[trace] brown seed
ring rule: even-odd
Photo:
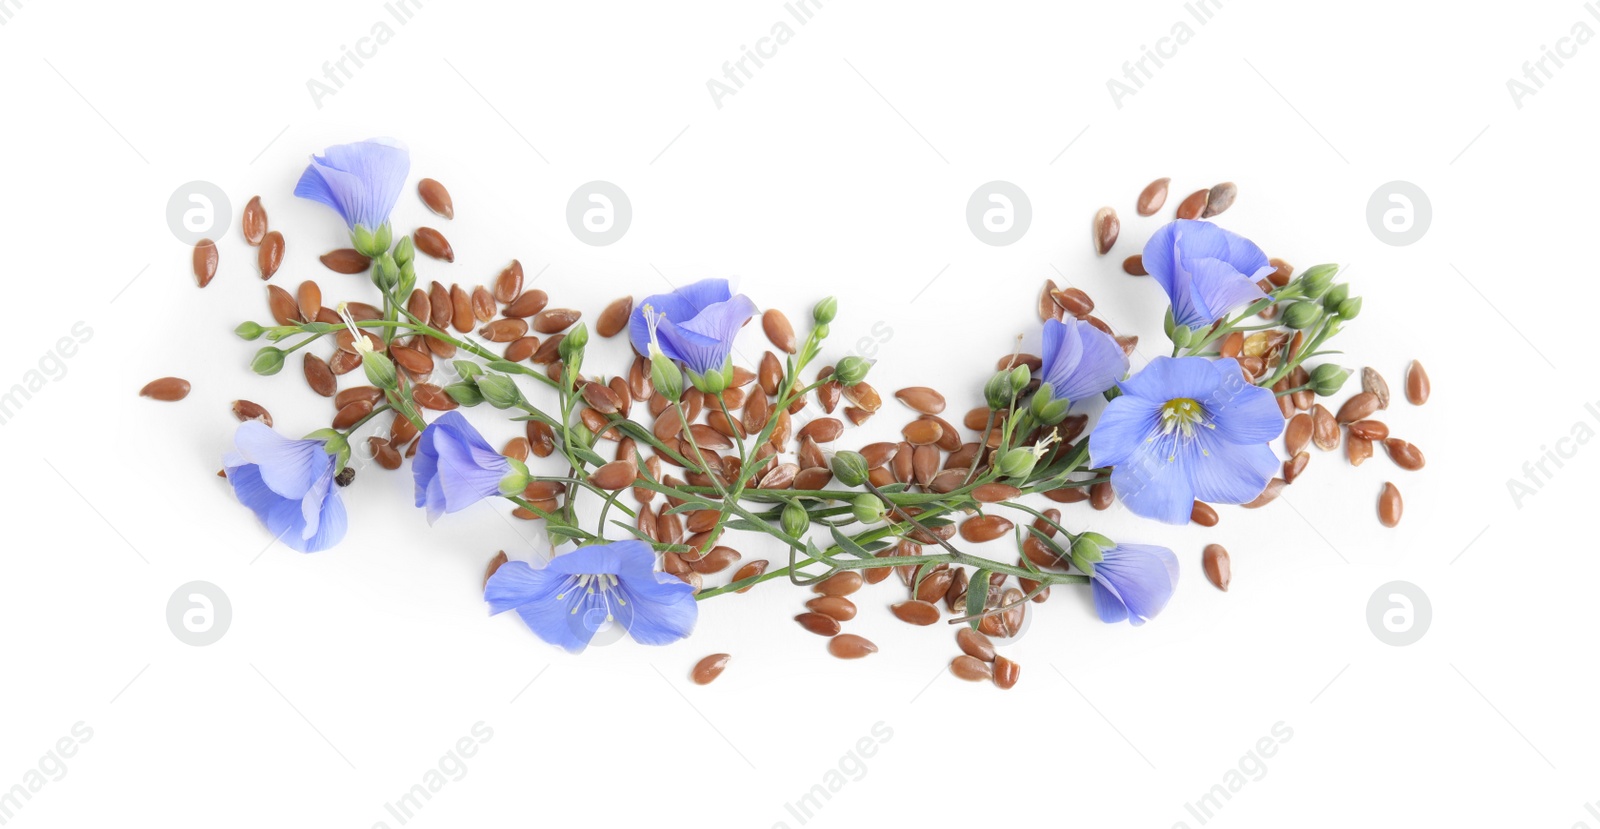
[[[1225,548],[1218,544],[1209,544],[1204,548],[1202,562],[1206,578],[1218,589],[1226,592],[1231,582],[1231,557]]]
[[[1136,204],[1136,212],[1141,216],[1150,216],[1155,214],[1164,204],[1167,198],[1171,178],[1163,177],[1153,181],[1144,188],[1139,195]]]
[[[631,295],[615,300],[606,306],[599,316],[596,323],[596,333],[603,338],[613,337],[624,330],[627,326],[631,318],[633,307],[633,298]]]
[[[1205,209],[1209,194],[1209,189],[1203,189],[1194,192],[1187,197],[1178,205],[1175,215],[1180,219],[1199,219]]]
[[[1046,491],[1045,496],[1051,500],[1060,503],[1077,503],[1088,499],[1089,495],[1084,486],[1070,486]]]
[[[495,281],[493,291],[493,297],[499,304],[510,304],[521,295],[524,279],[524,272],[519,260],[513,259],[509,265],[500,272]]]
[[[454,307],[452,293],[437,281],[433,281],[429,290],[430,319],[424,321],[430,322],[434,328],[443,330],[452,324]]]
[[[581,318],[581,312],[573,309],[547,309],[534,316],[532,325],[535,331],[542,334],[551,334],[563,331],[571,326]]]
[[[696,663],[691,673],[691,680],[698,685],[707,685],[719,677],[723,672],[730,658],[728,654],[720,653],[707,656]]]
[[[429,227],[419,227],[413,234],[414,245],[417,250],[433,258],[453,263],[455,256],[452,247],[444,235],[437,230]]]
[[[270,413],[263,407],[251,401],[241,399],[233,401],[232,410],[236,418],[242,422],[252,420],[256,420],[270,427],[273,423]]]
[[[1371,440],[1382,440],[1389,437],[1389,430],[1386,424],[1380,421],[1372,420],[1362,420],[1350,424],[1348,428],[1351,434]]]
[[[1109,207],[1102,207],[1096,212],[1093,222],[1093,239],[1097,253],[1103,255],[1109,251],[1115,244],[1120,233],[1120,222],[1114,209]]]
[[[317,355],[308,352],[303,355],[303,372],[308,386],[317,394],[324,397],[332,397],[335,393],[337,386],[337,382],[329,364]],[[369,402],[368,409],[372,407]]]
[[[1286,450],[1291,456],[1300,452],[1311,439],[1313,430],[1313,419],[1311,415],[1302,413],[1291,418],[1285,428],[1284,438]]]
[[[813,592],[826,596],[835,597],[849,596],[859,590],[862,584],[862,577],[855,571],[846,570],[836,573],[820,582],[813,587]]]
[[[1378,509],[1380,521],[1385,527],[1393,528],[1400,522],[1403,511],[1403,504],[1400,492],[1392,483],[1386,482],[1380,494]]]
[[[621,406],[621,402],[609,387],[596,382],[590,381],[583,385],[581,393],[585,401],[592,407],[603,414],[612,414],[618,412]],[[727,448],[725,445],[715,448]]]
[[[840,633],[841,629],[840,622],[832,617],[818,612],[811,611],[797,615],[795,619],[806,631],[819,635],[831,637]]]
[[[1390,397],[1389,387],[1383,377],[1374,369],[1370,367],[1364,367],[1361,374],[1362,390],[1375,395],[1379,400],[1378,409],[1383,410],[1388,408]]]
[[[954,658],[950,664],[951,673],[961,679],[969,681],[981,681],[993,679],[993,667],[989,664],[967,655],[962,655]]]
[[[1319,403],[1314,406],[1311,415],[1313,423],[1312,442],[1320,449],[1324,451],[1330,451],[1337,448],[1339,440],[1339,429],[1338,422],[1330,412]]]
[[[1143,276],[1148,275],[1148,271],[1144,266],[1142,259],[1142,254],[1135,254],[1126,258],[1123,263],[1122,267],[1125,273],[1134,276]]]
[[[954,572],[947,568],[936,570],[928,575],[916,586],[915,597],[919,600],[930,603],[935,603],[945,596],[954,580]]]
[[[1297,477],[1302,473],[1308,464],[1310,459],[1309,452],[1301,451],[1283,463],[1283,477],[1286,483],[1292,484]]]
[[[1053,300],[1066,314],[1079,319],[1087,318],[1096,306],[1086,292],[1074,287],[1052,293]]]
[[[1374,455],[1374,448],[1372,439],[1362,437],[1351,431],[1347,437],[1346,442],[1346,453],[1348,462],[1353,466],[1359,466]]]
[[[990,482],[979,486],[973,489],[972,494],[973,499],[981,503],[996,503],[1009,500],[1021,496],[1021,490],[1013,486],[996,482]]]
[[[504,551],[499,551],[496,556],[491,559],[486,567],[483,583],[485,587],[490,579],[499,568],[508,562],[508,557]]]
[[[1406,441],[1396,438],[1388,438],[1383,441],[1384,446],[1391,460],[1402,469],[1409,471],[1417,471],[1425,466],[1425,458],[1420,449]]]
[[[847,598],[822,596],[806,601],[806,607],[810,610],[825,615],[841,622],[853,619],[857,613],[857,606]]]
[[[1235,200],[1237,193],[1237,186],[1232,182],[1224,182],[1212,187],[1208,193],[1206,205],[1201,214],[1202,218],[1207,218],[1218,215],[1227,210]]]
[[[780,310],[773,308],[764,312],[762,316],[762,325],[764,333],[772,344],[780,350],[790,354],[797,354],[798,346],[795,331],[789,320]]]
[[[392,471],[399,468],[402,464],[403,460],[398,450],[392,446],[388,440],[377,436],[370,436],[368,440],[369,450],[372,454],[373,458],[381,468]]]
[[[347,429],[352,427],[359,421],[371,413],[373,405],[365,400],[358,400],[337,411],[331,426],[336,429]]]
[[[1420,361],[1413,360],[1406,372],[1405,381],[1406,398],[1411,404],[1420,406],[1427,402],[1431,392],[1431,385],[1427,374]]]
[[[362,359],[359,354],[341,349],[336,351],[329,361],[330,368],[337,377],[346,374],[362,365]]]
[[[1103,510],[1110,508],[1114,500],[1114,491],[1110,481],[1102,481],[1091,485],[1089,498],[1092,509]]]
[[[218,264],[218,251],[214,242],[209,239],[203,239],[195,245],[192,255],[192,267],[198,286],[202,288],[206,287],[216,275]]]
[[[769,561],[765,559],[758,559],[747,563],[740,567],[731,578],[730,583],[736,583],[759,576],[765,573],[769,566]],[[746,593],[756,585],[751,584],[734,591],[738,593]]]
[[[452,198],[444,185],[432,178],[422,178],[418,184],[418,191],[422,201],[432,212],[448,219],[453,219],[454,214]]]
[[[182,378],[172,377],[164,377],[149,382],[140,390],[140,396],[147,397],[158,401],[173,402],[184,399],[190,392],[190,383]]]
[[[426,376],[434,369],[434,362],[431,356],[416,348],[397,345],[390,345],[390,353],[396,363],[414,376]]]
[[[415,402],[421,407],[436,411],[449,411],[458,408],[459,404],[438,386],[430,383],[416,383],[412,389],[412,395]],[[530,445],[535,445],[530,436]]]
[[[1247,509],[1253,509],[1262,507],[1276,499],[1280,494],[1286,483],[1284,479],[1275,477],[1270,480],[1261,494],[1251,501],[1241,506]]]
[[[961,524],[960,533],[963,539],[972,543],[981,543],[999,538],[1010,532],[1014,528],[1014,524],[1002,516],[996,515],[983,515],[968,519]]]
[[[529,443],[525,437],[518,436],[509,440],[501,450],[501,455],[523,462],[527,461],[530,451]]]
[[[528,329],[526,321],[518,318],[502,318],[488,323],[479,331],[480,335],[491,342],[502,343],[509,343],[524,339]],[[517,359],[506,358],[513,362],[517,362],[531,354],[533,349],[537,347],[538,339],[532,337],[532,342],[528,347],[528,353]]]
[[[1020,665],[1013,661],[1002,656],[997,656],[993,665],[994,676],[993,680],[995,685],[1003,690],[1008,690],[1016,685],[1020,674]]]
[[[797,437],[803,440],[809,439],[818,443],[827,443],[837,440],[843,433],[843,423],[836,418],[828,417],[821,417],[809,422],[796,433]]]
[[[548,296],[545,291],[538,289],[529,289],[518,296],[504,309],[503,314],[508,317],[525,318],[534,316],[542,311],[548,304]]]
[[[262,280],[270,280],[282,264],[285,251],[285,241],[281,233],[277,231],[269,231],[263,238],[258,250],[258,265]]]
[[[1362,420],[1378,410],[1378,399],[1375,394],[1368,392],[1362,392],[1351,397],[1341,406],[1335,418],[1338,424],[1343,425]]]
[[[940,619],[940,612],[937,606],[929,602],[917,600],[909,600],[893,604],[890,608],[892,613],[900,620],[914,625],[925,626],[934,624]]]
[[[716,546],[699,558],[690,560],[690,566],[696,572],[704,574],[713,574],[721,572],[731,566],[741,558],[741,554],[733,548],[724,546]],[[679,516],[674,514],[667,517],[675,519]]]
[[[1209,504],[1196,500],[1193,505],[1191,512],[1191,521],[1205,527],[1215,527],[1219,521],[1219,517],[1215,509]]]
[[[598,468],[590,477],[591,483],[600,488],[609,491],[616,491],[633,484],[638,476],[637,466],[633,460],[618,460],[606,464]]]
[[[307,280],[298,287],[297,294],[297,303],[302,319],[313,320],[318,317],[322,308],[322,296],[320,288],[316,282]]]
[[[541,365],[553,364],[559,358],[559,346],[565,335],[558,334],[547,339],[537,348],[530,359],[533,363]]]
[[[832,638],[828,645],[828,650],[831,655],[843,659],[855,659],[867,656],[878,651],[877,645],[865,638],[854,634],[840,634]]]
[[[242,230],[247,243],[254,247],[261,244],[268,230],[268,217],[263,207],[259,196],[255,196],[247,203],[242,216]]]
[[[431,300],[428,292],[420,288],[416,288],[412,291],[407,303],[407,311],[423,323],[429,322],[431,318]]]
[[[301,321],[298,302],[286,290],[274,285],[268,285],[269,310],[276,322],[280,325],[292,325]]]
[[[476,320],[470,294],[458,284],[453,284],[450,289],[451,305],[452,312],[451,323],[459,332],[466,333],[470,332],[474,329]]]
[[[774,353],[770,351],[764,351],[758,368],[757,379],[759,384],[768,396],[775,396],[779,389],[783,376],[783,366]]]
[[[908,424],[902,429],[902,433],[908,443],[914,446],[922,446],[937,443],[943,435],[943,428],[937,421],[929,420],[917,420]]]
[[[896,472],[898,477],[898,459],[902,453],[910,459],[911,478],[917,483],[924,486],[930,483],[939,472],[940,453],[937,447],[931,444],[917,445],[913,449],[911,443],[906,443],[897,454],[897,461]]]
[[[895,397],[910,408],[923,414],[936,415],[942,412],[946,407],[946,401],[942,394],[933,389],[926,387],[906,387],[895,392]]]
[[[492,293],[481,285],[475,287],[471,294],[471,302],[473,314],[476,320],[480,322],[487,322],[493,318],[496,308],[496,304]]]
[[[995,657],[995,649],[988,637],[981,633],[968,627],[963,627],[956,633],[956,641],[961,650],[967,655],[983,662],[992,661]]]
[[[1276,269],[1267,276],[1268,281],[1275,287],[1285,287],[1293,277],[1294,267],[1280,258],[1270,258],[1268,263]]]
[[[342,274],[358,274],[366,272],[370,266],[371,260],[354,249],[344,248],[331,251],[318,257],[322,264],[330,270]]]

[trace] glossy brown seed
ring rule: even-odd
[[[757,379],[759,384],[768,396],[773,396],[777,394],[783,377],[783,365],[772,351],[764,351],[758,368]]]
[[[942,394],[931,388],[918,386],[903,388],[895,392],[894,396],[911,409],[923,414],[936,415],[944,411],[946,407],[946,401]]]
[[[792,463],[781,463],[759,479],[758,488],[765,489],[787,489],[792,485],[799,471],[798,466]]]
[[[796,622],[809,632],[823,636],[833,637],[841,632],[840,622],[832,617],[818,612],[811,611],[794,616]]]
[[[552,364],[559,358],[559,347],[565,335],[558,334],[547,339],[536,349],[529,361],[539,365],[547,365]]]
[[[1351,431],[1346,440],[1346,454],[1348,462],[1353,466],[1359,466],[1374,455],[1374,444],[1371,439],[1359,436]]]
[[[913,444],[907,443],[900,451],[909,457],[913,480],[920,485],[927,486],[939,472],[940,453],[937,447],[930,444],[916,445],[909,453],[905,450]],[[898,465],[896,471],[898,475]]]
[[[538,289],[530,289],[523,292],[506,307],[503,312],[506,317],[525,318],[534,316],[542,311],[548,304],[548,296],[545,291]]]
[[[698,559],[689,559],[691,568],[696,572],[704,574],[713,574],[721,572],[731,566],[742,557],[738,551],[730,547],[722,546],[716,546]],[[674,532],[682,532],[676,528],[682,524],[675,521]],[[677,514],[665,516],[669,519],[678,519]],[[685,556],[687,559],[692,553]]]
[[[1286,483],[1292,484],[1297,477],[1304,471],[1310,460],[1309,452],[1301,451],[1293,456],[1283,464],[1282,476]]]
[[[1124,272],[1133,276],[1144,276],[1149,274],[1143,263],[1141,254],[1135,254],[1126,258],[1122,265]]]
[[[1261,494],[1251,501],[1241,506],[1247,509],[1253,509],[1262,507],[1276,499],[1280,494],[1286,483],[1282,478],[1275,477],[1270,480]]]
[[[499,551],[488,563],[485,570],[483,582],[485,587],[490,579],[500,567],[508,562],[508,557],[504,551]]]
[[[1391,460],[1402,469],[1409,471],[1415,471],[1425,467],[1425,458],[1421,450],[1409,442],[1396,438],[1388,438],[1382,442]]]
[[[183,399],[189,394],[191,387],[189,381],[176,377],[164,377],[149,382],[139,391],[141,396],[164,402],[175,402]]]
[[[451,323],[457,331],[464,333],[470,332],[474,329],[476,321],[470,293],[457,284],[453,284],[450,289],[451,305]]]
[[[973,489],[972,494],[973,499],[981,503],[996,503],[1009,500],[1021,496],[1021,490],[1013,486],[996,482],[990,482],[979,486]]]
[[[297,290],[297,303],[302,319],[311,320],[317,319],[322,308],[322,294],[317,282],[308,280],[301,283]]]
[[[829,641],[828,650],[831,655],[843,659],[853,659],[862,658],[878,651],[877,645],[865,638],[854,634],[839,634]]]
[[[455,256],[452,247],[444,235],[437,230],[429,227],[420,227],[413,233],[413,242],[417,250],[433,258],[453,263]]]
[[[603,338],[613,337],[625,329],[631,317],[633,309],[633,297],[629,295],[615,300],[606,306],[596,320],[596,333]]]
[[[1281,259],[1275,257],[1270,259],[1268,264],[1276,269],[1267,276],[1268,281],[1275,287],[1285,287],[1291,279],[1295,270],[1293,266]]]
[[[721,653],[707,656],[696,663],[691,673],[691,680],[698,685],[707,685],[716,679],[723,673],[730,658],[729,654]]]
[[[1422,364],[1414,360],[1408,367],[1405,377],[1405,389],[1406,399],[1413,405],[1422,405],[1426,403],[1431,393],[1431,385],[1427,374]]]
[[[841,622],[853,619],[857,613],[857,606],[847,598],[823,596],[806,601],[806,607],[811,611],[823,614]],[[887,570],[887,568],[874,568],[879,569]]]
[[[1095,304],[1088,294],[1080,289],[1073,287],[1052,293],[1053,300],[1066,314],[1079,319],[1086,319],[1094,311]]]
[[[563,331],[571,326],[581,318],[581,312],[573,309],[547,309],[534,316],[532,324],[535,331],[542,334],[551,334]]]
[[[367,271],[371,264],[371,260],[354,249],[341,247],[320,256],[319,259],[325,267],[337,273],[350,275],[363,273]]]
[[[894,458],[899,444],[891,442],[875,442],[862,447],[859,451],[865,460],[868,468],[873,469],[885,466]]]
[[[1366,418],[1378,410],[1378,399],[1375,394],[1368,392],[1362,392],[1351,397],[1340,408],[1335,418],[1338,424],[1342,425],[1352,423]]]
[[[329,361],[329,366],[336,376],[344,375],[360,367],[363,359],[355,352],[339,349]]]
[[[1245,339],[1243,333],[1235,330],[1224,338],[1219,348],[1220,357],[1229,358],[1238,358],[1242,352]]]
[[[1170,178],[1164,177],[1150,182],[1139,194],[1136,204],[1136,212],[1141,216],[1153,216],[1164,204],[1169,193]]]
[[[1339,440],[1339,428],[1337,420],[1326,408],[1319,403],[1314,406],[1311,415],[1313,428],[1312,435],[1312,442],[1320,449],[1324,451],[1330,451],[1337,448]]]
[[[1396,486],[1386,481],[1380,494],[1378,509],[1380,521],[1385,527],[1393,528],[1400,522],[1403,511],[1403,504],[1400,492]]]
[[[1216,511],[1210,504],[1196,500],[1193,505],[1191,512],[1191,521],[1205,527],[1215,527],[1219,521],[1219,517]]]
[[[554,445],[554,437],[552,428],[548,424],[538,421],[528,421],[525,430],[532,453],[537,457],[548,457],[553,453]]]
[[[937,421],[927,420],[917,420],[906,425],[902,430],[902,434],[907,442],[914,446],[922,446],[936,443],[943,436],[943,429]]]
[[[1378,408],[1382,410],[1387,409],[1390,401],[1390,391],[1386,381],[1376,370],[1370,367],[1363,367],[1361,374],[1362,390],[1373,394],[1378,398]]]
[[[809,422],[796,433],[797,437],[803,440],[809,439],[818,443],[828,443],[838,439],[843,433],[843,423],[836,418],[828,417],[821,417]]]
[[[637,466],[633,460],[618,460],[603,465],[590,475],[590,480],[595,486],[608,491],[616,491],[633,484],[638,475]]]
[[[268,285],[268,292],[269,310],[276,322],[280,325],[291,325],[301,321],[298,302],[286,290],[274,285]]]
[[[412,391],[413,398],[418,405],[424,408],[436,411],[449,411],[458,408],[459,404],[438,386],[430,383],[418,383],[413,386]],[[531,439],[529,445],[534,445]]]
[[[1284,438],[1286,450],[1291,456],[1300,452],[1310,442],[1314,426],[1312,416],[1308,414],[1300,413],[1291,418],[1285,428]]]
[[[443,330],[450,326],[453,320],[453,294],[438,281],[433,281],[429,290],[430,320],[433,327]]]
[[[846,570],[836,573],[813,586],[813,592],[826,596],[837,597],[848,596],[859,590],[862,584],[862,579],[858,572]]]
[[[945,596],[954,580],[954,572],[947,568],[937,570],[926,576],[916,587],[915,598],[931,604],[935,603]]]
[[[500,272],[495,281],[492,293],[494,300],[501,304],[510,304],[521,295],[524,281],[524,272],[519,260],[513,259],[509,265]]]
[[[530,453],[529,443],[525,437],[520,436],[509,439],[499,454],[522,462],[526,462]]]
[[[914,625],[925,626],[934,624],[940,619],[940,612],[937,606],[929,602],[917,600],[909,600],[891,604],[890,611],[900,620]]]
[[[396,344],[389,347],[390,354],[396,363],[414,376],[426,376],[434,369],[434,362],[431,356],[416,348]]]
[[[1020,674],[1020,665],[1013,661],[1002,656],[997,656],[994,661],[993,670],[994,674],[993,679],[995,685],[1003,690],[1008,690],[1017,684]]]
[[[798,345],[794,328],[786,316],[780,310],[773,308],[764,312],[762,316],[762,326],[765,334],[769,340],[776,348],[789,354],[795,354],[798,350]]]
[[[1109,508],[1114,500],[1114,491],[1109,481],[1102,481],[1091,485],[1089,500],[1092,508],[1096,510],[1104,510]]]
[[[1226,592],[1231,582],[1231,557],[1225,548],[1218,544],[1209,544],[1204,548],[1202,560],[1204,570],[1207,580],[1220,590]]]
[[[261,244],[268,230],[268,218],[259,196],[250,198],[242,214],[242,231],[246,241],[252,246],[257,246]]]
[[[334,374],[329,364],[317,355],[308,352],[303,355],[303,372],[308,386],[317,394],[324,397],[331,397],[336,393],[337,382]],[[371,404],[367,406],[370,411]]]
[[[263,407],[251,401],[242,399],[233,401],[231,409],[236,418],[240,421],[256,420],[270,427],[273,423],[270,413]]]
[[[1059,290],[1059,286],[1052,280],[1047,279],[1038,299],[1037,312],[1041,320],[1046,321],[1059,319],[1061,311],[1060,307],[1053,298],[1053,294]]]
[[[480,322],[487,322],[493,318],[496,308],[496,304],[492,294],[488,289],[480,285],[475,287],[471,293],[471,302],[473,314],[476,320]]]
[[[1382,440],[1389,437],[1389,430],[1386,424],[1380,421],[1372,420],[1362,420],[1349,424],[1349,428],[1351,434],[1371,440]]]
[[[972,543],[981,543],[999,538],[1007,534],[1014,528],[1014,524],[1003,516],[995,515],[982,515],[967,519],[961,524],[960,533],[963,539]]]
[[[392,471],[398,469],[402,464],[402,458],[398,450],[392,446],[388,440],[377,436],[368,437],[368,446],[374,460],[381,468]]]
[[[359,421],[372,412],[372,404],[364,400],[358,400],[337,411],[331,426],[336,429],[347,429],[352,427]]]
[[[424,204],[433,212],[448,219],[454,219],[453,201],[445,186],[433,178],[422,178],[418,184],[419,195]]]
[[[1115,244],[1120,233],[1120,221],[1114,209],[1109,207],[1102,207],[1096,212],[1093,222],[1093,240],[1097,253],[1103,255],[1109,251]]]
[[[488,323],[479,331],[480,335],[491,342],[502,343],[510,343],[525,338],[528,328],[526,321],[518,318],[502,318]],[[533,337],[533,342],[529,348],[528,355],[532,354],[532,348],[536,348],[538,340]]]
[[[769,561],[765,559],[759,559],[747,563],[737,570],[732,578],[730,583],[736,583],[759,576],[765,573],[769,566]],[[736,590],[737,593],[746,593],[756,585],[752,583]]]
[[[282,264],[285,251],[285,241],[281,233],[277,231],[269,231],[263,238],[258,250],[258,266],[262,280],[270,280]]]
[[[198,286],[202,288],[206,287],[216,275],[218,264],[218,251],[214,242],[209,239],[203,239],[194,246],[192,257],[192,267]]]
[[[956,641],[961,650],[967,655],[983,662],[992,661],[995,657],[995,649],[989,638],[980,632],[964,626],[956,633]]]
[[[1212,187],[1208,193],[1206,205],[1201,214],[1202,218],[1207,218],[1221,214],[1233,204],[1237,195],[1237,186],[1232,182],[1223,182]]]
[[[951,673],[961,679],[969,681],[985,681],[993,678],[993,668],[990,664],[967,655],[963,655],[954,658],[950,664]]]
[[[1196,219],[1200,218],[1205,209],[1209,194],[1209,189],[1202,189],[1192,193],[1180,202],[1175,213],[1177,219]]]

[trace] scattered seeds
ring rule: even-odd
[[[207,286],[216,275],[218,264],[218,251],[214,242],[209,239],[204,239],[195,245],[193,252],[193,272],[199,287],[203,288]]]
[[[969,681],[981,681],[993,679],[993,666],[968,655],[963,655],[954,658],[950,665],[951,672],[958,678]]]
[[[140,396],[147,397],[158,401],[173,402],[184,399],[190,393],[190,383],[182,378],[172,377],[164,377],[149,382],[140,390]]]
[[[707,656],[696,663],[691,673],[691,680],[698,685],[707,685],[719,677],[723,672],[730,658],[729,654],[721,653]]]
[[[418,184],[418,191],[422,201],[432,212],[448,219],[454,219],[453,201],[445,186],[433,178],[422,178]]]
[[[1201,214],[1202,218],[1208,218],[1220,214],[1229,208],[1235,200],[1237,193],[1237,186],[1232,182],[1223,182],[1211,188],[1208,193],[1206,205]]]
[[[452,247],[442,233],[435,229],[427,227],[420,227],[413,233],[413,241],[417,250],[433,258],[448,262],[453,262],[455,257]]]
[[[1206,577],[1212,584],[1220,590],[1226,592],[1231,582],[1231,557],[1225,548],[1218,544],[1208,544],[1203,551],[1202,562]]]
[[[262,280],[270,280],[282,264],[285,250],[285,241],[281,233],[277,231],[269,231],[263,238],[258,249],[258,265]]]
[[[259,196],[254,196],[247,204],[243,212],[241,225],[244,237],[250,246],[257,246],[261,244],[268,230],[268,219]]]
[[[1393,484],[1386,482],[1380,494],[1378,509],[1380,521],[1385,527],[1393,528],[1400,522],[1403,511],[1403,504],[1400,492]]]
[[[853,634],[838,634],[829,641],[828,650],[831,655],[843,659],[858,659],[877,652],[878,648],[874,643],[863,637]]]
[[[1104,256],[1115,244],[1120,233],[1120,222],[1114,209],[1109,207],[1102,207],[1096,212],[1093,223],[1093,239],[1097,253]]]
[[[1427,373],[1420,362],[1414,360],[1408,368],[1405,379],[1406,397],[1411,404],[1420,406],[1426,403],[1431,393],[1431,386]]]
[[[1165,202],[1169,193],[1170,178],[1164,177],[1150,182],[1139,194],[1136,204],[1136,213],[1141,216],[1150,216],[1158,212]]]
[[[774,308],[762,313],[762,324],[763,330],[770,342],[780,350],[790,354],[797,354],[798,347],[795,332],[792,325],[786,316],[779,310]]]
[[[1184,199],[1178,206],[1176,210],[1176,218],[1183,219],[1199,219],[1205,209],[1209,194],[1209,189],[1203,189],[1194,192]]]

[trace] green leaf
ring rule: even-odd
[[[856,541],[840,531],[836,526],[830,526],[831,533],[838,546],[845,552],[862,559],[873,558],[872,554],[860,546]]]
[[[969,579],[966,601],[966,615],[973,616],[983,613],[986,607],[989,588],[989,582],[990,570],[980,569]],[[975,630],[979,627],[979,620],[975,618],[969,622],[970,627]]]

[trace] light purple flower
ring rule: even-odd
[[[294,194],[332,207],[339,213],[349,228],[361,227],[373,232],[388,224],[391,213],[404,186],[410,167],[408,150],[393,139],[376,138],[361,142],[329,147],[322,156],[314,156],[296,186]]]
[[[315,552],[334,546],[344,537],[348,525],[346,512],[334,483],[336,459],[325,450],[325,440],[285,438],[258,421],[248,421],[240,425],[235,436],[236,451],[223,456],[225,476],[240,502],[252,510],[267,529],[293,549],[303,552]]]
[[[1160,614],[1174,593],[1180,568],[1175,555],[1169,549],[1152,545],[1120,544],[1102,551],[1102,560],[1091,565],[1092,591],[1095,608],[1102,621],[1109,623],[1128,621],[1136,627]]]
[[[689,636],[697,620],[698,608],[691,586],[674,576],[654,570],[655,555],[650,546],[636,539],[583,547],[556,557],[538,571],[518,560],[501,565],[487,583],[484,594],[493,615],[515,609],[529,629],[545,641],[575,653],[583,650],[600,629],[614,623],[643,645],[664,645]]]
[[[1052,399],[1076,402],[1101,393],[1115,385],[1127,372],[1129,364],[1126,354],[1113,337],[1086,321],[1074,318],[1066,321],[1050,320],[1044,323],[1041,380],[1049,385]]]
[[[671,293],[650,296],[637,306],[630,322],[630,339],[635,350],[646,357],[650,356],[650,324],[654,323],[660,348],[667,357],[680,362],[693,374],[700,375],[722,370],[727,363],[734,339],[742,327],[758,310],[752,301],[743,295],[733,295],[726,279],[706,279],[677,289]]]
[[[496,451],[459,412],[450,411],[426,427],[421,435],[419,449],[413,461],[416,507],[425,507],[430,525],[442,514],[458,512],[490,496],[520,492],[526,483],[526,468]]]
[[[1253,242],[1208,222],[1180,219],[1163,226],[1148,240],[1142,255],[1143,266],[1168,294],[1175,323],[1191,328],[1209,325],[1235,309],[1266,296],[1256,283],[1274,270],[1267,257]]]
[[[1283,418],[1272,391],[1244,382],[1237,360],[1225,359],[1158,357],[1140,372],[1119,385],[1123,394],[1110,402],[1090,435],[1091,462],[1098,467],[1114,467],[1111,482],[1119,499],[1135,514],[1175,524],[1187,523],[1195,501],[1236,504],[1249,502],[1261,493],[1280,464],[1268,443],[1283,431]]]

